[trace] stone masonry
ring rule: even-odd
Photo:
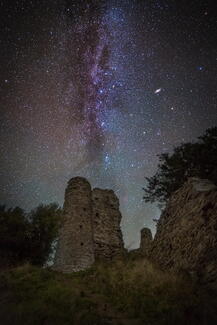
[[[140,253],[144,256],[148,256],[149,252],[151,248],[152,242],[152,234],[150,229],[145,227],[141,231],[141,236],[140,249]]]
[[[154,240],[145,247],[141,247],[140,251],[145,251],[147,256],[158,264],[164,269],[173,269],[183,271],[195,277],[201,282],[208,285],[217,286],[217,187],[209,181],[195,178],[190,178],[180,189],[173,193],[164,210],[159,220],[157,227],[157,231]]]
[[[108,260],[113,258],[123,253],[123,242],[122,235],[120,227],[121,218],[121,214],[119,210],[119,201],[115,193],[111,190],[104,190],[96,188],[92,190],[93,210],[94,234],[94,241],[95,259],[103,259]]]
[[[60,230],[59,239],[53,269],[66,273],[83,270],[91,266],[95,260],[110,260],[117,256],[121,255],[124,249],[122,234],[120,229],[121,215],[119,209],[119,203],[118,199],[112,190],[107,190],[95,189],[91,192],[91,187],[88,181],[81,177],[71,178],[65,192],[65,199],[63,213],[63,224]]]
[[[54,269],[65,273],[75,271],[79,271],[88,267],[94,262],[93,228],[92,213],[92,204],[91,187],[89,183],[86,179],[79,177],[71,179],[68,183],[65,193],[65,198],[63,210],[63,225],[60,231],[58,244],[54,264]]]

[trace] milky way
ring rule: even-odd
[[[156,170],[158,154],[172,150],[174,146],[186,141],[193,141],[208,128],[217,124],[216,104],[217,92],[216,82],[217,68],[216,21],[215,8],[205,1],[168,1],[164,0],[150,1],[115,1],[111,0],[103,1],[24,1],[16,1],[13,6],[4,1],[0,1],[1,14],[0,53],[0,85],[1,105],[0,158],[1,184],[0,201],[10,206],[18,205],[28,210],[40,203],[58,202],[63,203],[64,190],[69,179],[78,175],[87,177],[94,187],[112,188],[119,197],[123,216],[122,227],[127,247],[137,247],[139,240],[139,230],[145,225],[154,229],[153,219],[159,216],[159,209],[154,205],[144,204],[142,187],[146,185],[143,177],[152,175]]]

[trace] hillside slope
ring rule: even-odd
[[[217,324],[215,295],[211,292],[207,293],[182,275],[175,275],[162,272],[144,259],[128,257],[125,261],[117,261],[110,264],[97,264],[87,271],[70,274],[63,274],[47,269],[37,268],[27,265],[11,270],[5,270],[0,273],[0,317],[2,325],[17,324],[34,325],[38,324],[55,325],[67,324],[76,325],[104,325],[111,324],[120,325],[127,324],[131,325],[150,324]]]

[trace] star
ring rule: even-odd
[[[157,94],[161,92],[162,88],[157,88],[159,89],[156,89],[154,93]]]
[[[1,128],[0,145],[1,168],[0,181],[3,189],[0,203],[9,206],[20,206],[28,211],[41,203],[57,202],[62,205],[66,183],[72,176],[82,176],[87,178],[92,186],[117,190],[122,214],[122,227],[126,243],[135,242],[134,247],[138,247],[140,230],[144,223],[155,231],[155,226],[152,221],[153,217],[160,214],[158,207],[154,205],[147,206],[142,199],[145,176],[150,177],[156,173],[159,153],[171,152],[179,143],[195,141],[207,128],[217,125],[216,103],[217,99],[216,77],[217,73],[216,56],[216,39],[217,29],[214,4],[200,0],[186,3],[178,0],[174,6],[168,1],[109,1],[71,1],[35,1],[22,1],[21,7],[19,2],[2,1],[0,15],[1,22],[0,39],[0,73],[2,80],[0,103]]]

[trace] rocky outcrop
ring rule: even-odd
[[[207,180],[200,180],[196,178],[190,178],[180,189],[173,194],[166,207],[157,225],[157,231],[154,239],[148,254],[150,258],[158,263],[163,269],[174,269],[185,270],[189,273],[196,276],[201,282],[217,285],[217,187]]]
[[[70,180],[66,189],[63,216],[63,224],[60,231],[56,254],[53,269],[67,273],[85,269],[92,265],[95,260],[110,260],[117,256],[121,255],[123,251],[123,243],[121,229],[120,230],[121,215],[119,209],[119,201],[113,191],[107,190],[95,189],[91,192],[91,187],[89,183],[85,178],[77,177]]]
[[[115,193],[111,190],[104,190],[96,188],[92,191],[93,209],[94,237],[94,244],[95,258],[100,260],[105,259],[110,260],[119,255],[123,253],[124,246],[120,226],[121,218],[121,214],[119,210],[119,201]]]

